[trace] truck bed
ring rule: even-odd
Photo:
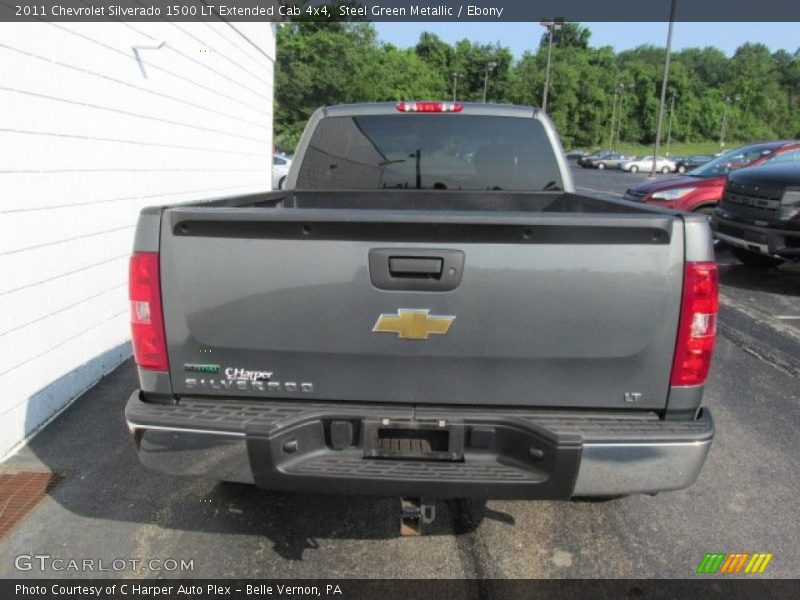
[[[385,189],[377,190],[284,190],[257,194],[243,195],[175,205],[181,207],[199,207],[329,209],[455,211],[505,212],[598,213],[632,214],[675,214],[657,208],[633,202],[596,198],[569,192],[553,191],[541,191],[537,192],[490,190],[483,191],[461,190],[418,190]]]

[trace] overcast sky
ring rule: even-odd
[[[515,57],[519,57],[527,50],[535,49],[543,29],[538,23],[375,23],[380,39],[401,47],[414,46],[422,31],[432,31],[449,43],[465,38],[483,43],[499,42],[510,48]],[[773,51],[783,48],[792,52],[800,48],[800,23],[694,23],[680,22],[675,24],[672,48],[677,50],[688,47],[716,46],[727,55],[731,55],[739,45],[747,41],[764,43]],[[644,44],[666,45],[667,23],[582,23],[593,31],[590,43],[593,47],[609,45],[618,50],[625,50]]]

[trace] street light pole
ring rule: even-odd
[[[485,70],[484,90],[483,95],[483,103],[487,103],[488,79],[489,73],[495,69],[498,63],[494,61],[489,61],[486,63]]]
[[[453,102],[456,102],[457,80],[460,78],[464,76],[462,74],[457,72],[453,72],[452,74],[453,80]]]
[[[546,114],[547,108],[547,102],[549,86],[549,81],[551,61],[552,47],[553,30],[551,25],[548,25],[549,38],[547,59],[546,70],[546,76],[543,93],[542,109]]]
[[[666,53],[663,78],[660,97],[660,103],[658,117],[653,159],[650,177],[654,177],[656,172],[656,162],[660,148],[660,141],[664,109],[665,107],[666,91],[669,79],[669,72],[671,57],[671,47],[674,22],[675,18],[676,0],[671,0],[670,18],[669,22],[668,31]]]
[[[548,30],[549,39],[548,42],[548,50],[546,68],[546,75],[543,94],[542,107],[542,111],[546,113],[547,111],[547,102],[549,89],[549,85],[551,61],[553,41],[553,32],[560,30],[563,25],[563,19],[558,19],[558,18],[552,21],[541,21],[540,24]]]

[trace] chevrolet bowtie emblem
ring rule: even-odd
[[[397,333],[399,338],[405,339],[424,340],[431,334],[446,334],[456,316],[429,315],[430,310],[399,309],[398,314],[381,314],[373,327],[373,332]]]

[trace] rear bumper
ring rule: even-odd
[[[166,473],[256,484],[267,489],[313,493],[361,494],[409,497],[511,499],[564,499],[583,496],[607,496],[678,489],[691,485],[699,474],[713,439],[714,427],[710,413],[704,408],[693,421],[661,421],[653,414],[601,413],[448,407],[420,407],[264,400],[183,399],[175,406],[143,402],[138,391],[132,395],[126,408],[126,420],[142,463],[149,468]],[[453,428],[461,436],[459,461],[365,458],[365,433],[367,423],[387,425],[417,423]],[[335,441],[331,426],[334,422],[339,424]]]
[[[767,255],[798,260],[800,259],[800,231],[755,225],[722,216],[725,212],[717,208],[717,213],[713,216],[710,224],[714,237],[729,244]]]

